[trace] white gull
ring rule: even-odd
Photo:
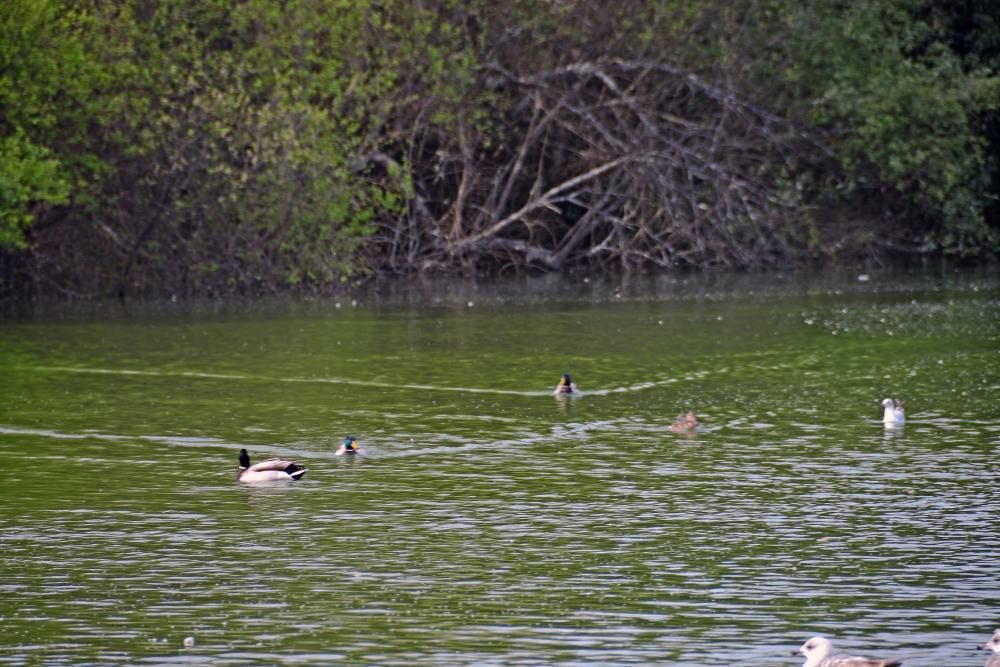
[[[993,655],[988,657],[984,667],[1000,667],[1000,627],[994,631],[993,635],[989,641],[979,647],[982,650],[992,651]]]
[[[830,641],[823,637],[817,636],[805,642],[798,651],[807,658],[802,667],[898,667],[903,664],[901,660],[890,660],[872,659],[855,656],[831,655],[832,647]]]
[[[889,426],[900,425],[905,422],[905,417],[904,410],[900,401],[889,398],[885,398],[880,402],[884,407],[883,424]]]

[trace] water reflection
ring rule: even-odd
[[[887,442],[900,438],[905,434],[905,426],[901,424],[883,424],[883,440]]]
[[[580,398],[581,394],[577,393],[578,394],[554,394],[553,398],[558,409],[559,414],[566,417],[573,417],[575,413],[575,402]]]

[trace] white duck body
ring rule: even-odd
[[[299,480],[307,470],[294,462],[278,459],[271,459],[251,465],[249,456],[245,449],[241,449],[239,458],[240,462],[236,477],[239,482],[250,483],[273,481]]]
[[[831,643],[824,637],[818,636],[810,639],[803,644],[799,651],[807,658],[802,667],[898,667],[902,665],[902,660],[890,660],[872,659],[856,656],[831,655],[832,649]]]
[[[883,423],[886,425],[898,425],[905,423],[905,413],[902,404],[890,398],[886,398],[880,403],[884,406]]]

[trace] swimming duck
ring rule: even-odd
[[[992,651],[993,655],[988,657],[984,667],[1000,667],[1000,627],[994,631],[993,635],[989,641],[979,647],[982,650]]]
[[[692,432],[696,430],[699,424],[696,413],[692,410],[683,415],[678,415],[671,426],[670,429],[675,432]]]
[[[902,665],[902,660],[890,660],[872,659],[856,656],[830,655],[832,648],[831,643],[825,637],[817,636],[805,642],[798,651],[807,658],[802,667],[898,667]]]
[[[356,439],[352,436],[346,436],[335,454],[336,456],[361,454],[363,452],[357,444]]]
[[[553,393],[557,395],[560,394],[572,394],[579,393],[577,386],[573,383],[569,373],[564,373],[561,378]]]
[[[294,462],[278,459],[271,459],[252,465],[246,449],[241,449],[239,456],[239,466],[236,477],[238,481],[247,483],[284,480],[298,480],[305,474],[306,469]]]
[[[905,423],[905,416],[902,402],[897,400],[895,401],[890,398],[885,398],[880,402],[884,407],[883,423],[886,425],[898,425]]]

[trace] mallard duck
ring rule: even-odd
[[[984,667],[1000,667],[1000,627],[994,631],[993,635],[989,641],[979,647],[981,650],[992,651],[993,655],[988,657]]]
[[[271,459],[252,465],[246,449],[241,449],[239,456],[239,466],[236,477],[238,481],[247,483],[268,481],[287,480],[298,480],[305,474],[306,469],[294,462],[278,459]]]
[[[895,401],[890,398],[886,398],[881,401],[881,404],[884,408],[883,423],[886,425],[898,425],[905,423],[905,416],[902,402],[897,400]]]
[[[553,393],[557,395],[560,394],[572,394],[579,393],[577,386],[573,383],[569,373],[564,373],[561,378]]]
[[[670,429],[675,432],[693,432],[698,428],[699,424],[696,413],[692,410],[683,415],[678,415],[672,424]]]
[[[337,456],[362,454],[363,452],[353,436],[346,436],[335,454]]]
[[[872,659],[856,656],[830,655],[832,648],[831,643],[824,637],[816,636],[805,642],[798,652],[793,652],[793,656],[799,652],[807,658],[802,667],[898,667],[902,665],[902,660],[890,660]]]

